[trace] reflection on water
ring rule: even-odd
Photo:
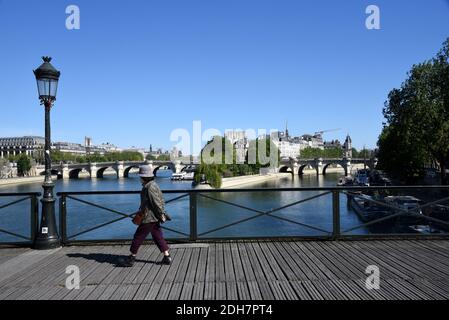
[[[326,235],[332,232],[332,196],[327,194],[312,200],[290,206],[290,204],[318,195],[317,191],[290,192],[205,193],[206,197],[198,196],[198,235],[205,238],[223,237],[278,236],[317,236]],[[67,220],[68,236],[72,237],[95,226],[119,219],[120,215],[85,204],[72,199],[67,199]],[[129,178],[117,179],[111,175],[101,179],[84,178],[75,180],[57,180],[54,192],[66,191],[111,191],[140,190],[141,186],[137,175],[131,174]],[[329,174],[325,176],[311,176],[297,177],[293,180],[289,177],[252,186],[256,188],[315,187],[335,186],[340,174]],[[0,211],[0,229],[13,230],[25,235],[29,232],[28,202],[23,202]],[[139,206],[139,195],[88,195],[75,197],[124,213],[135,212]],[[77,239],[131,239],[136,228],[128,218],[75,237]],[[185,234],[189,234],[189,198],[185,197],[167,204],[167,210],[174,219],[166,226]],[[159,171],[157,181],[163,190],[182,190],[191,188],[191,182],[174,182],[170,180],[171,171]],[[361,224],[357,216],[347,208],[346,196],[342,195],[340,201],[342,230]],[[42,192],[40,183],[0,188],[0,192]],[[165,231],[167,238],[181,238],[186,236],[170,231]],[[0,241],[17,241],[15,237],[0,234]],[[177,198],[180,194],[166,194],[166,200]],[[366,233],[366,229],[358,229],[354,233]],[[213,198],[238,205],[216,201]],[[271,215],[262,214],[272,210]],[[234,224],[243,219],[247,221]],[[0,204],[6,200],[0,198]],[[13,201],[9,197],[6,201]],[[286,206],[281,210],[277,209]]]

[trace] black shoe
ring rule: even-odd
[[[169,265],[171,264],[172,260],[171,256],[170,255],[168,256],[164,256],[161,262],[162,264]]]
[[[127,257],[123,259],[120,259],[120,266],[125,267],[132,267],[134,264],[135,260],[135,256],[130,255],[130,256]]]

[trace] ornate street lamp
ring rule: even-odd
[[[34,241],[34,248],[39,250],[50,249],[60,247],[61,243],[56,227],[55,212],[55,199],[53,194],[54,186],[51,175],[51,159],[50,155],[51,143],[50,118],[50,112],[56,97],[58,82],[61,73],[55,69],[50,63],[51,57],[42,57],[44,63],[37,69],[34,72],[37,82],[39,97],[41,103],[45,108],[45,150],[44,154],[45,164],[45,179],[43,184],[44,194],[41,200],[42,206],[42,212],[40,228]]]

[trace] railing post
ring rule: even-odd
[[[332,191],[332,198],[333,218],[333,240],[338,240],[336,239],[340,238],[341,233],[340,226],[340,191],[336,190]]]
[[[30,199],[31,201],[31,210],[30,214],[31,218],[30,226],[31,230],[30,231],[30,240],[33,242],[35,238],[39,228],[38,221],[39,209],[37,195],[35,194],[33,195],[32,195]]]
[[[197,233],[197,194],[193,192],[192,191],[189,195],[190,211],[190,241],[196,241],[198,236]]]
[[[59,202],[60,223],[59,225],[60,229],[61,239],[63,245],[65,245],[67,241],[66,222],[66,197],[63,193],[60,197]]]

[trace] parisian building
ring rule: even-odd
[[[19,154],[25,154],[34,158],[42,157],[45,144],[45,138],[37,136],[25,136],[21,137],[12,137],[0,138],[0,158],[7,158],[11,156],[15,156]]]
[[[85,155],[86,153],[86,149],[83,145],[75,143],[65,142],[56,142],[52,144],[52,148],[53,150],[57,150],[63,153],[67,153]]]
[[[348,134],[343,145],[344,156],[348,158],[352,158],[352,140],[350,136]]]

